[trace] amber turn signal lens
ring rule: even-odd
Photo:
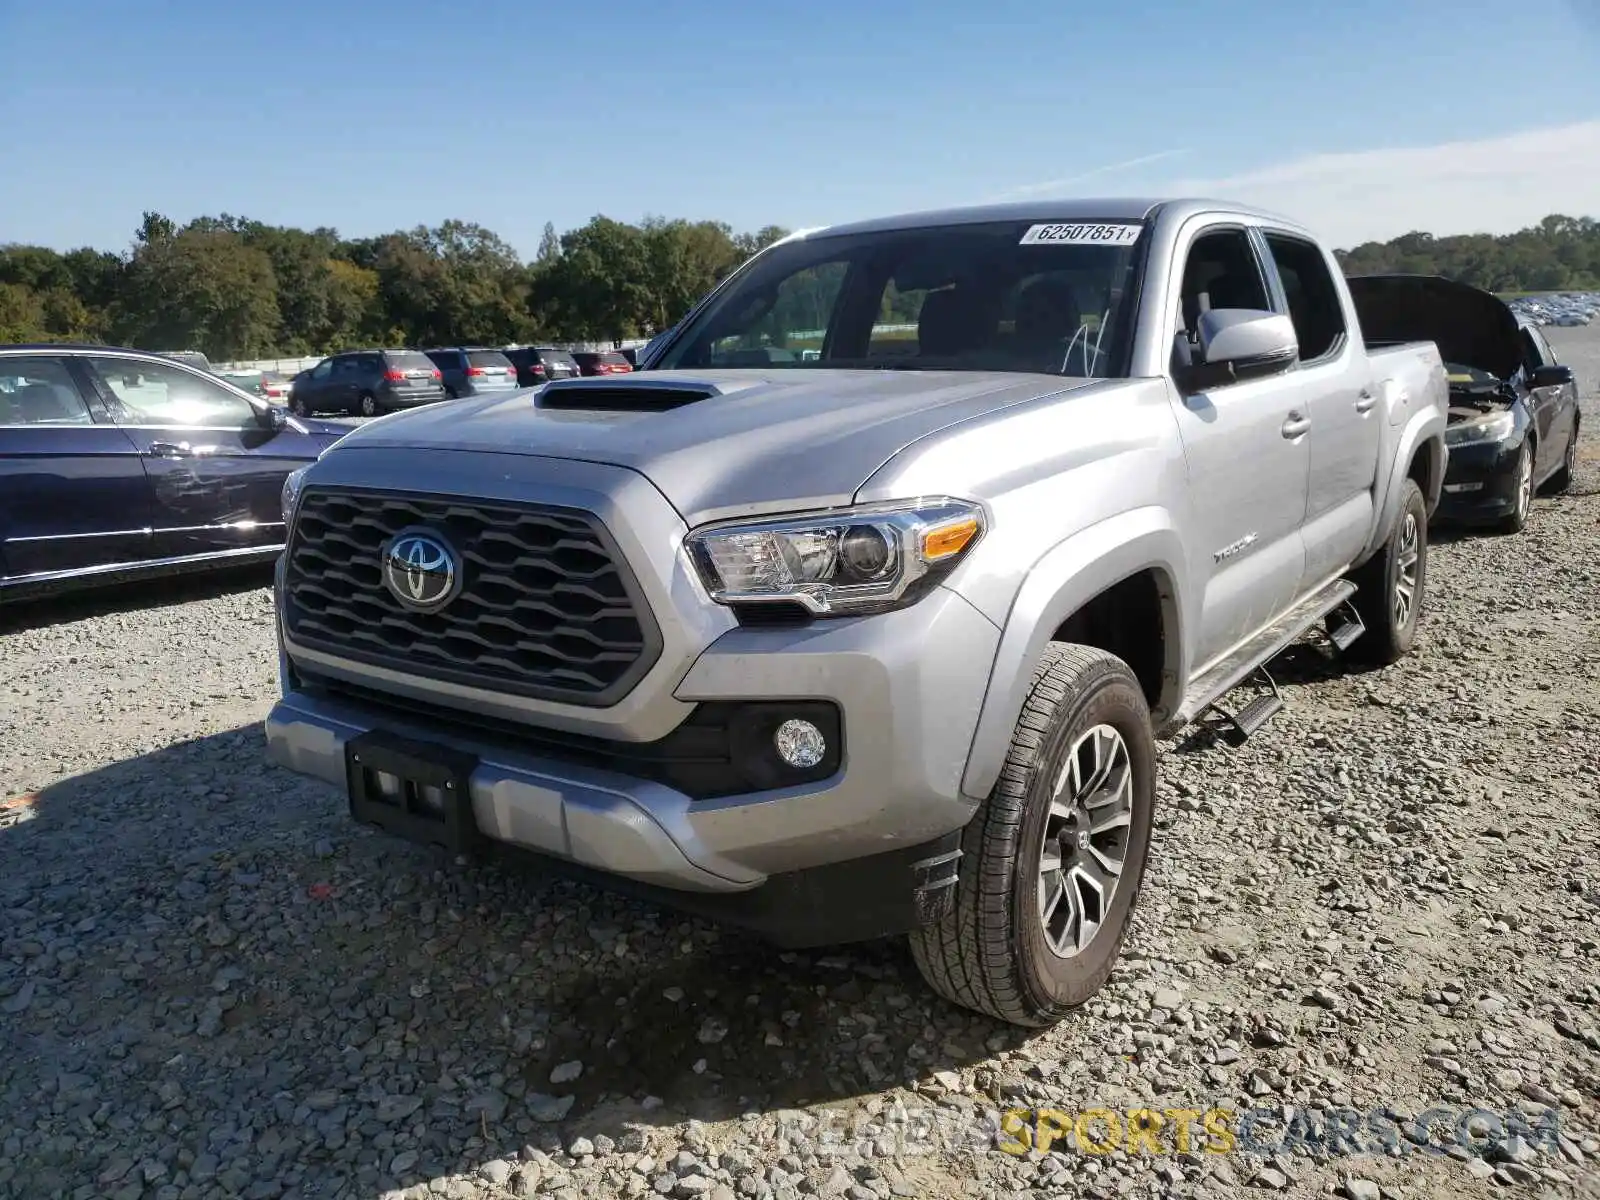
[[[957,554],[967,547],[978,533],[979,524],[976,518],[968,517],[927,531],[922,537],[922,554],[925,561],[932,562]]]

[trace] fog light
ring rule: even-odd
[[[789,766],[798,769],[809,769],[815,767],[823,760],[827,747],[826,740],[820,729],[809,721],[798,719],[790,719],[783,722],[774,733],[773,741],[779,757]]]

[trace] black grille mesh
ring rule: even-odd
[[[296,644],[428,677],[590,706],[614,703],[649,669],[660,650],[656,632],[607,533],[596,518],[579,510],[377,492],[318,489],[303,494],[287,552],[287,633]],[[458,596],[437,613],[419,613],[402,606],[383,583],[380,561],[384,545],[401,530],[418,526],[443,536],[462,557],[464,578]]]

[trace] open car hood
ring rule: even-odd
[[[1433,341],[1445,362],[1471,366],[1508,381],[1524,361],[1521,332],[1513,311],[1495,295],[1476,287],[1437,276],[1388,274],[1351,277],[1346,280],[1364,335],[1368,342]]]

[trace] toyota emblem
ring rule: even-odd
[[[395,536],[389,543],[382,556],[382,572],[385,585],[398,602],[405,607],[418,612],[433,612],[443,607],[455,597],[461,581],[461,565],[457,553],[437,535],[421,530],[405,530]]]

